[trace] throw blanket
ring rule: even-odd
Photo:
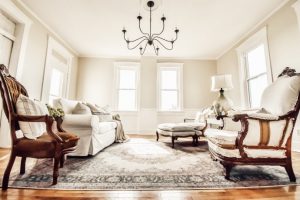
[[[130,139],[129,138],[124,132],[123,126],[120,118],[119,114],[117,114],[112,116],[114,123],[115,121],[117,125],[116,130],[116,135],[115,142],[121,143],[126,142]]]

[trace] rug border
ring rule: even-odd
[[[265,186],[261,186],[241,187],[231,187],[225,188],[227,187],[213,188],[192,188],[176,189],[178,188],[170,189],[121,189],[123,190],[117,189],[73,189],[53,188],[42,188],[24,187],[12,186],[8,186],[8,188],[13,189],[21,189],[40,190],[49,190],[68,191],[181,191],[179,192],[184,191],[211,190],[232,190],[236,189],[240,190],[245,189],[257,189],[276,188],[280,188],[290,186],[300,186],[300,183],[293,183],[295,184],[279,185]],[[0,188],[2,188],[2,184],[1,186]]]

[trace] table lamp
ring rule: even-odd
[[[223,74],[225,75],[220,75],[212,76],[211,78],[212,82],[211,91],[215,91],[213,92],[219,91],[220,93],[218,99],[215,101],[213,103],[214,110],[217,115],[227,114],[227,111],[232,110],[232,108],[233,104],[231,100],[224,95],[224,91],[227,90],[229,90],[233,88],[232,80],[232,76],[229,74]]]

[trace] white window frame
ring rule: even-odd
[[[11,55],[9,67],[10,69],[10,74],[11,74],[16,77],[17,80],[21,80],[24,66],[24,62],[26,50],[27,43],[28,41],[30,28],[32,24],[32,23],[31,19],[24,14],[13,2],[8,0],[3,0],[5,1],[0,1],[0,10],[1,10],[5,12],[7,16],[9,16],[11,20],[13,20],[16,24],[14,39],[14,43]]]
[[[113,94],[114,106],[114,110],[120,112],[126,112],[131,113],[138,112],[140,109],[140,63],[134,62],[115,62],[114,65],[114,89]],[[119,110],[118,106],[119,102],[119,83],[120,73],[119,73],[121,69],[134,70],[136,71],[136,101],[135,110]]]
[[[182,112],[183,110],[183,63],[158,63],[157,66],[157,98],[158,112]],[[179,108],[176,110],[172,110],[166,111],[161,109],[161,72],[164,70],[171,70],[169,69],[176,70],[177,70],[178,76],[177,75],[178,93],[178,104]]]
[[[241,96],[241,106],[244,108],[250,108],[250,96],[248,88],[248,81],[255,77],[248,78],[248,72],[247,61],[246,57],[247,53],[256,48],[260,45],[262,44],[264,45],[267,73],[266,71],[268,83],[269,84],[273,82],[272,71],[270,61],[268,42],[267,33],[267,27],[263,28],[257,32],[243,43],[236,49],[238,55],[239,67],[240,90]]]
[[[61,44],[53,38],[49,36],[48,40],[48,44],[47,51],[45,68],[44,73],[43,85],[42,88],[43,88],[42,93],[42,99],[44,102],[48,102],[50,89],[52,70],[53,66],[52,65],[52,59],[54,59],[53,53],[52,52],[54,51],[58,53],[64,58],[66,59],[67,63],[67,76],[66,89],[62,97],[66,99],[69,95],[70,83],[70,78],[71,74],[70,72],[74,56]]]

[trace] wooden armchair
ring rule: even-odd
[[[26,157],[35,158],[54,158],[53,184],[57,183],[59,163],[63,168],[64,158],[66,154],[75,150],[79,138],[73,134],[65,132],[58,126],[56,133],[52,131],[52,125],[54,121],[53,117],[46,115],[37,116],[35,115],[17,115],[16,104],[17,100],[20,94],[28,96],[26,89],[17,81],[13,77],[9,75],[8,69],[4,65],[0,65],[0,88],[3,101],[3,108],[6,116],[9,122],[10,131],[12,142],[11,155],[6,169],[4,173],[2,186],[2,190],[6,190],[8,187],[9,178],[12,167],[17,156],[22,157],[21,161],[20,174],[25,174]],[[46,132],[35,140],[23,137],[21,138],[17,138],[16,131],[20,130],[19,121],[32,122],[44,122],[46,125]]]
[[[215,160],[219,160],[225,169],[225,178],[229,179],[231,169],[237,165],[278,165],[284,167],[288,175],[291,182],[295,182],[296,178],[292,168],[291,149],[292,135],[300,107],[300,74],[296,73],[294,69],[286,68],[272,84],[266,88],[262,96],[261,105],[261,110],[258,112],[240,112],[229,116],[233,121],[238,122],[241,128],[239,131],[231,130],[226,130],[225,126],[223,130],[215,129],[209,129],[205,132],[208,142],[210,153]],[[223,120],[225,116],[219,116]]]

